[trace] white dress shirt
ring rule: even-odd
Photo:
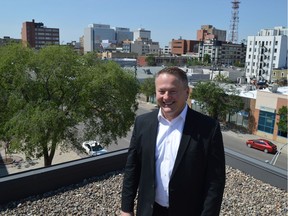
[[[161,109],[159,110],[158,117],[159,125],[155,152],[156,176],[156,182],[155,201],[162,206],[169,207],[169,183],[171,174],[173,169],[181,139],[185,120],[187,111],[187,104],[182,112],[176,118],[169,122],[162,114]]]

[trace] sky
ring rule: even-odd
[[[7,36],[14,38],[21,39],[21,30],[23,22],[31,22],[33,18],[37,22],[41,22],[48,28],[60,28],[60,43],[65,44],[72,41],[79,41],[79,39],[84,33],[84,29],[90,24],[106,24],[112,27],[123,27],[128,28],[132,31],[142,28],[151,31],[151,36],[152,40],[160,43],[160,47],[163,48],[173,39],[177,39],[196,40],[197,30],[201,29],[201,25],[211,25],[217,29],[226,30],[228,40],[232,14],[232,0],[148,0],[142,1],[122,0],[50,0],[2,0],[0,8],[0,38]],[[287,27],[287,0],[239,0],[238,43],[250,36],[256,35],[262,29],[273,28],[276,26],[283,26]]]

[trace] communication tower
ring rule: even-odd
[[[232,3],[232,14],[230,22],[230,28],[229,37],[229,41],[232,43],[237,43],[238,41],[238,32],[239,14],[239,7],[240,1],[238,0],[234,0],[230,3]]]

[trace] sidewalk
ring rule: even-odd
[[[4,164],[0,163],[0,177],[15,173],[17,173],[33,169],[39,168],[43,168],[44,166],[44,161],[43,157],[40,158],[36,160],[27,161],[24,154],[18,153],[16,154],[7,154],[6,156],[7,158],[11,158],[13,161],[13,163]],[[52,163],[52,165],[74,160],[82,158],[77,153],[73,151],[67,152],[61,152],[61,150],[57,149],[54,156]],[[5,151],[3,147],[1,145],[0,150],[0,158],[1,160],[5,160]]]

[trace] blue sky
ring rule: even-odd
[[[195,40],[197,30],[201,28],[201,25],[213,25],[216,29],[226,30],[228,37],[232,10],[232,0],[160,0],[132,1],[134,0],[112,0],[108,1],[102,0],[30,0],[2,0],[0,8],[0,38],[7,36],[14,38],[21,38],[21,28],[23,22],[28,21],[43,22],[46,27],[60,28],[60,42],[63,43],[74,41],[79,41],[79,37],[84,34],[84,28],[93,23],[103,24],[107,24],[113,27],[126,27],[133,31],[139,28],[150,30],[152,39],[159,42],[161,47],[168,45],[169,41],[182,37],[182,39]],[[257,35],[260,29],[267,28],[272,28],[276,26],[287,26],[287,0],[240,0],[239,9],[238,38],[238,42],[252,35]]]

